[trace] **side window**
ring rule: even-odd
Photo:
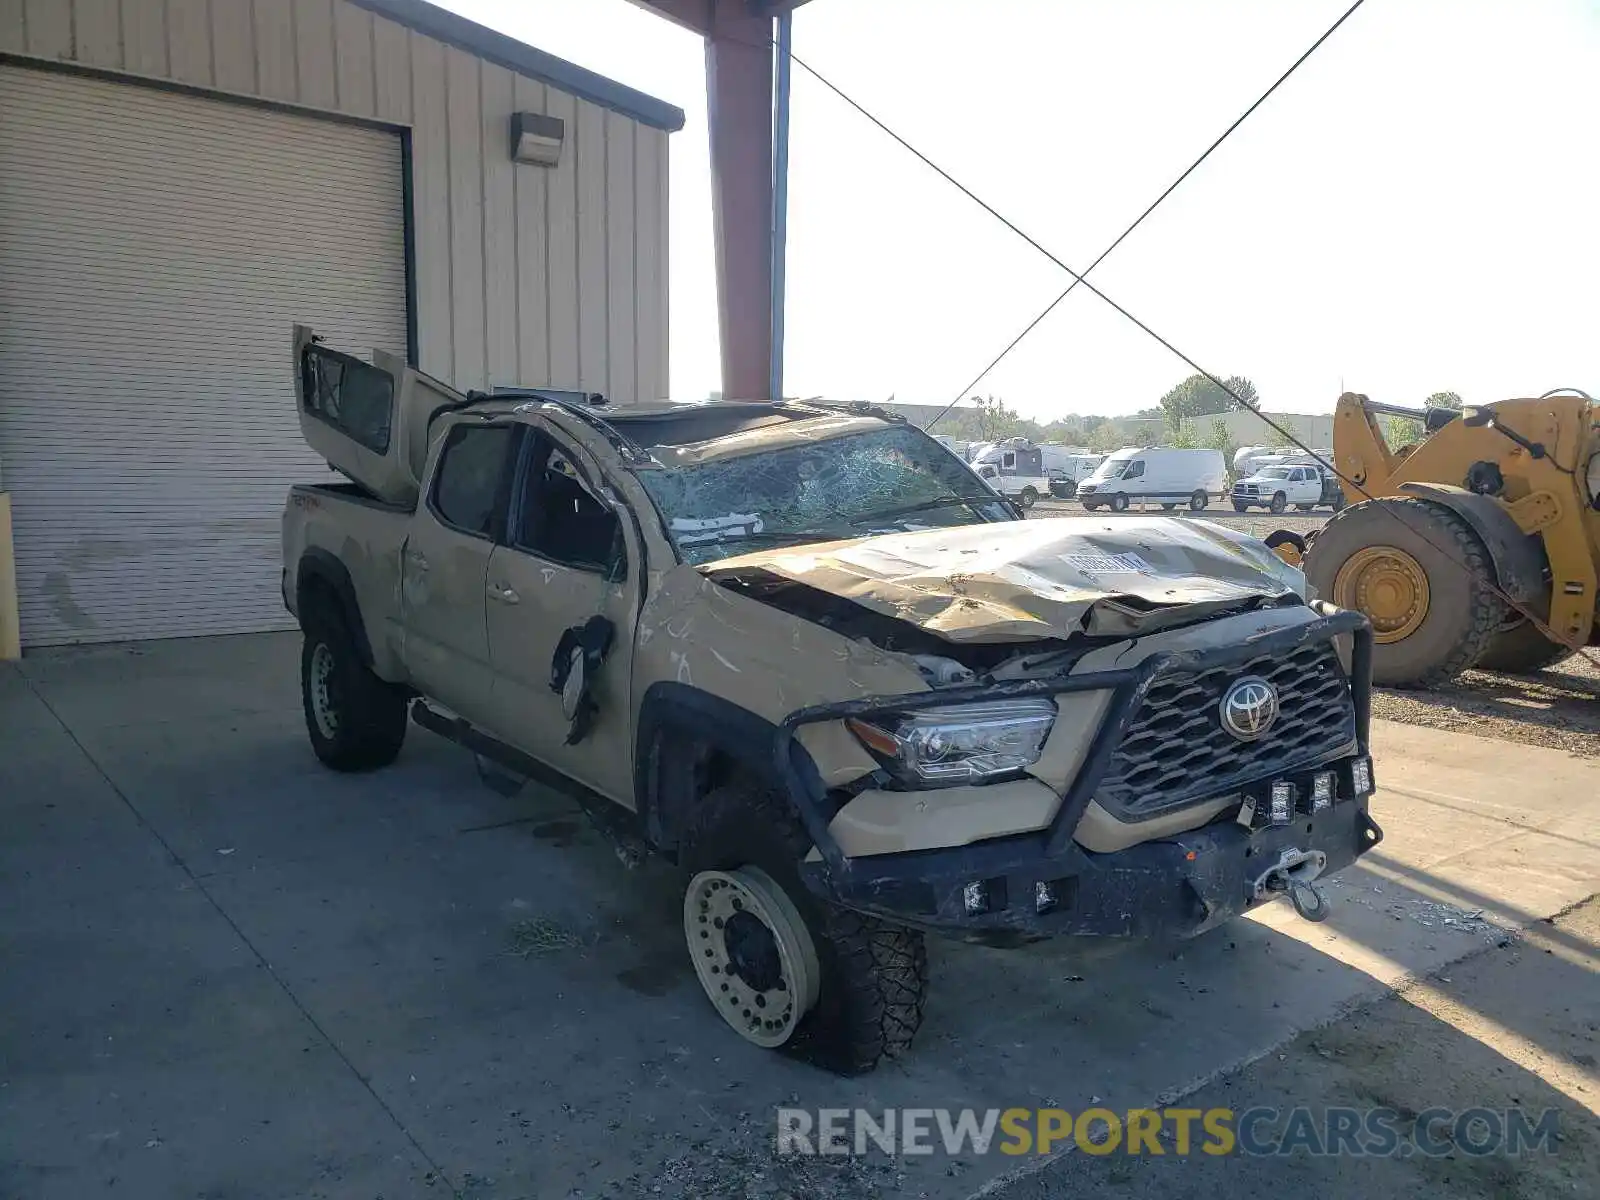
[[[327,423],[365,448],[379,454],[386,454],[389,448],[394,404],[394,380],[388,373],[358,359],[313,344],[305,347],[300,364],[303,404],[308,413]]]
[[[590,493],[562,448],[541,437],[531,456],[517,507],[517,519],[511,535],[513,546],[560,564],[621,578],[626,566],[626,551],[617,514]]]
[[[1016,462],[1016,456],[1014,452],[1006,452],[1002,455],[1002,469],[1014,469]]]
[[[435,474],[432,493],[432,504],[435,512],[444,523],[464,532],[478,536],[493,537],[504,505],[510,456],[518,430],[511,426],[481,426],[459,425],[451,429]]]
[[[1129,466],[1123,478],[1130,479],[1142,477],[1145,473],[1145,465],[1143,460],[1134,460]]]

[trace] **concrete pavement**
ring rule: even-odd
[[[555,1196],[874,1195],[891,1186],[934,1197],[965,1197],[1019,1164],[1009,1159],[814,1162],[772,1157],[774,1107],[1134,1105],[1187,1093],[1406,979],[1436,971],[1600,890],[1600,763],[1546,750],[1385,723],[1376,733],[1385,844],[1329,887],[1336,911],[1324,926],[1307,925],[1281,904],[1186,946],[1092,954],[1061,944],[1010,952],[935,943],[929,1016],[912,1055],[862,1080],[839,1080],[738,1042],[707,1007],[680,946],[673,878],[655,867],[629,872],[562,798],[530,789],[508,799],[479,784],[470,756],[416,729],[398,765],[368,777],[337,777],[315,764],[300,723],[295,637],[266,635],[41,654],[0,670],[0,983],[0,1196],[64,1197]]]

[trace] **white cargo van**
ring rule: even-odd
[[[1078,498],[1089,511],[1105,507],[1124,512],[1131,504],[1159,503],[1168,512],[1183,503],[1193,511],[1205,510],[1212,498],[1225,495],[1226,465],[1221,451],[1213,449],[1146,448],[1130,447],[1113,452],[1077,489]]]

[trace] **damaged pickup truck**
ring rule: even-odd
[[[284,599],[305,630],[302,669],[306,725],[315,754],[335,770],[377,769],[396,759],[410,719],[519,775],[563,787],[615,834],[665,855],[682,872],[685,946],[709,1000],[739,1035],[849,1073],[908,1047],[922,1017],[927,975],[923,931],[1004,945],[1055,935],[1125,938],[1191,937],[1282,893],[1312,920],[1327,913],[1314,882],[1378,844],[1367,741],[1371,635],[1362,615],[1307,601],[1303,577],[1258,542],[1201,520],[1080,517],[1028,520],[930,437],[880,409],[805,402],[605,403],[598,398],[532,391],[462,396],[381,353],[370,363],[329,350],[298,328],[293,352],[304,435],[350,481],[293,487],[284,517]]]

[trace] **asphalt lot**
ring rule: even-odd
[[[367,777],[333,776],[314,762],[300,722],[295,636],[267,635],[36,654],[0,670],[0,1003],[0,1196],[24,1198],[531,1197],[870,1197],[889,1191],[952,1200],[990,1188],[1045,1188],[1073,1163],[972,1155],[827,1160],[775,1156],[777,1107],[1129,1107],[1213,1089],[1412,980],[1440,977],[1600,891],[1600,763],[1560,751],[1383,722],[1376,731],[1385,843],[1329,885],[1331,920],[1310,926],[1280,903],[1188,945],[1099,952],[1055,944],[1007,952],[935,942],[929,1016],[911,1055],[862,1080],[840,1080],[737,1041],[707,1007],[680,946],[675,881],[666,869],[627,870],[563,799],[531,788],[507,798],[481,785],[468,755],[416,729],[397,766]],[[1557,984],[1574,1003],[1594,1003],[1596,946],[1579,930]],[[1544,1038],[1539,1023],[1468,994],[1484,1020],[1528,1042]],[[1480,1033],[1443,1022],[1434,1031],[1436,1054],[1481,1054]],[[1560,1092],[1573,1120],[1593,1118],[1594,1088]]]

